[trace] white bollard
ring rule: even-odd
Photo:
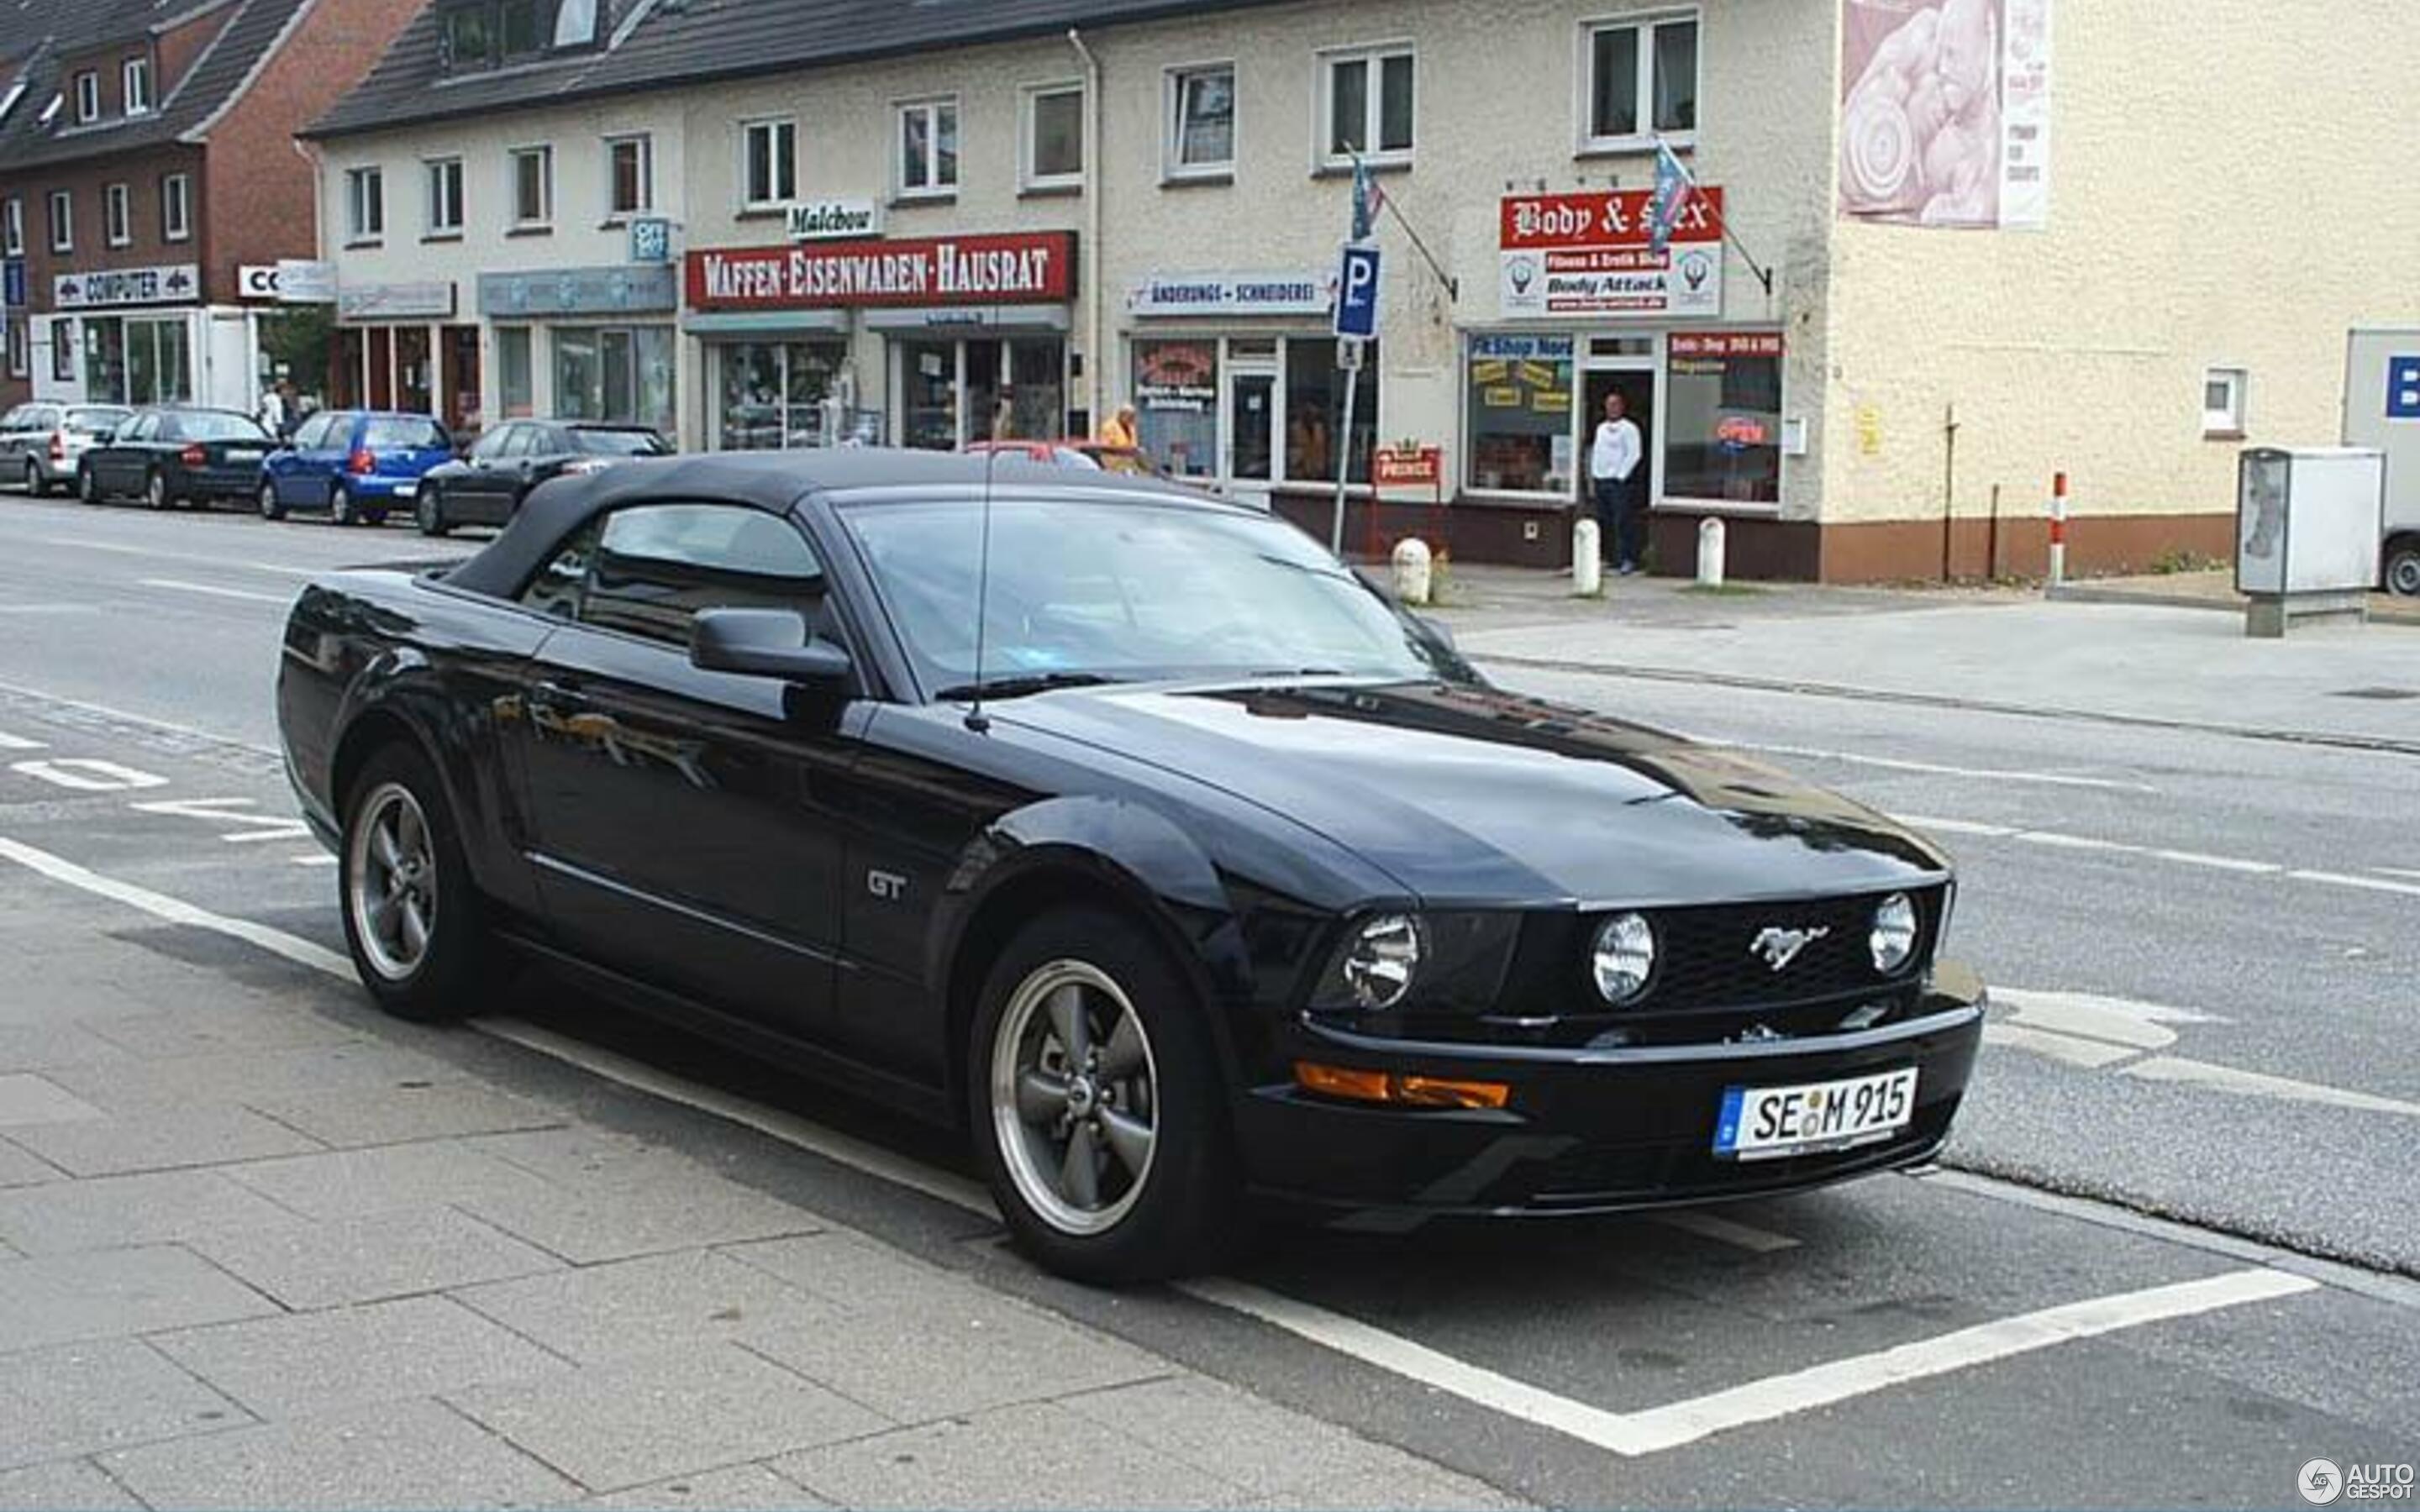
[[[1404,603],[1416,606],[1429,605],[1432,593],[1433,561],[1430,549],[1423,541],[1416,537],[1408,537],[1397,545],[1392,555],[1393,580],[1397,597]]]
[[[1583,517],[1575,522],[1573,536],[1573,575],[1575,594],[1581,596],[1596,596],[1602,590],[1602,563],[1600,553],[1600,531],[1596,520]]]
[[[1701,520],[1699,530],[1697,581],[1702,587],[1721,587],[1725,580],[1727,540],[1727,527],[1720,517],[1709,517]]]

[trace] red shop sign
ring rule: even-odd
[[[1499,248],[1503,251],[1650,246],[1649,210],[1652,190],[1506,195],[1500,205]],[[1722,239],[1723,189],[1710,186],[1688,195],[1668,239],[1675,243],[1715,243]]]
[[[1670,358],[1710,358],[1741,357],[1779,358],[1784,354],[1784,337],[1780,332],[1731,331],[1702,332],[1674,332],[1668,339],[1668,353]]]
[[[726,311],[877,306],[964,305],[1062,301],[1073,298],[1076,281],[1076,237],[1071,231],[888,239],[835,244],[692,250],[686,258],[687,300],[692,311]]]

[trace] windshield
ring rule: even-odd
[[[1295,529],[1282,521],[1211,509],[1117,501],[1027,499],[993,503],[983,677],[986,684],[1335,674],[1400,680],[1474,680],[1466,666]],[[974,609],[982,533],[981,504],[970,501],[847,505],[841,516],[864,554],[890,614],[927,689],[956,689],[975,681]]]
[[[646,456],[667,455],[670,449],[654,432],[640,430],[583,429],[573,431],[574,444],[582,452],[595,455],[620,456]]]

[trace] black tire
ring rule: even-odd
[[[425,486],[414,507],[415,524],[424,536],[438,538],[448,534],[452,527],[445,517],[442,491],[439,488]]]
[[[1081,1282],[1121,1284],[1170,1278],[1214,1266],[1237,1235],[1240,1189],[1218,1057],[1200,995],[1145,932],[1117,913],[1073,907],[1036,918],[1017,933],[991,966],[972,1017],[965,1067],[973,1144],[1012,1238],[1039,1264]],[[1065,984],[1078,987],[1078,1039],[1094,1040],[1080,1073],[1073,1068],[1049,1004]],[[1128,1043],[1125,1057],[1141,1075],[1120,1076],[1117,1016],[1129,1012],[1143,1035],[1139,1057]],[[1069,1197],[1070,1151],[1082,1137],[1092,1202]],[[1134,1128],[1147,1124],[1147,1152],[1138,1164],[1131,1153]],[[1028,1112],[1019,1090],[1031,1086],[1047,1111]],[[1124,1115],[1128,1143],[1112,1136],[1109,1121]],[[1076,1131],[1062,1137],[1047,1132],[1052,1123]],[[1054,1052],[1064,1074],[1049,1075]],[[1025,1067],[1045,1073],[1030,1082]]]
[[[279,499],[273,483],[265,479],[261,484],[256,498],[258,512],[264,519],[274,522],[283,519],[286,514],[286,508]]]
[[[101,489],[92,470],[87,466],[79,466],[77,477],[77,492],[82,501],[88,504],[99,504],[106,501],[106,496]]]
[[[380,748],[367,760],[346,796],[339,858],[339,903],[347,941],[361,980],[379,1006],[394,1017],[420,1023],[447,1022],[476,1011],[482,995],[495,980],[501,956],[488,925],[487,909],[464,860],[453,815],[434,771],[417,749],[399,743]],[[422,842],[408,883],[383,859],[373,828],[400,814],[392,806],[399,795],[419,815]],[[382,896],[400,910],[418,901],[422,943],[416,954],[398,949],[411,935],[389,940],[371,895]]]
[[[178,501],[169,490],[163,473],[154,468],[147,473],[143,500],[145,506],[156,513],[177,505]]]
[[[2391,546],[2387,554],[2381,580],[2389,593],[2404,597],[2420,597],[2420,540],[2402,539]]]
[[[333,486],[329,497],[328,510],[332,522],[340,527],[349,527],[356,523],[359,517],[349,490],[342,483]]]
[[[29,498],[39,499],[46,497],[51,491],[39,460],[29,457],[25,462],[23,478],[25,492]]]

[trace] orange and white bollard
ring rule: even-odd
[[[2069,480],[2064,471],[2055,473],[2050,510],[2048,582],[2055,587],[2064,582],[2067,535]]]

